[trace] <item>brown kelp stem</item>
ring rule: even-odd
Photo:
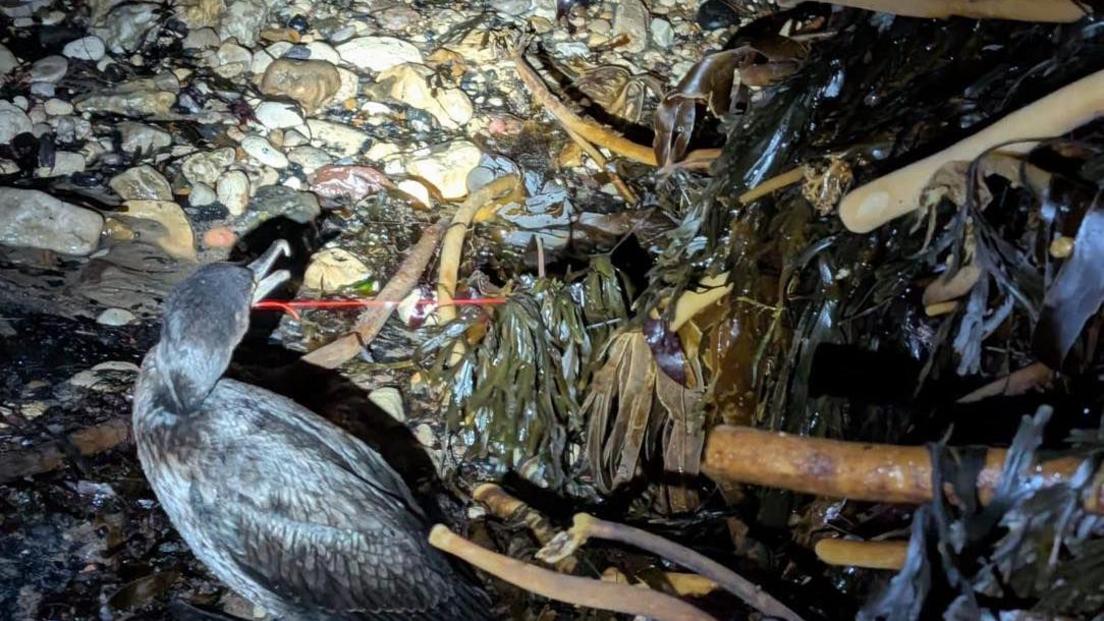
[[[433,546],[457,557],[498,578],[528,591],[553,599],[581,606],[643,616],[661,621],[716,621],[713,617],[680,600],[659,592],[625,585],[561,574],[501,555],[481,547],[452,532],[445,526],[438,524],[430,532],[429,541]]]
[[[576,514],[571,532],[572,539],[580,544],[590,538],[603,539],[628,544],[650,552],[695,572],[745,601],[749,605],[765,615],[793,621],[801,621],[801,617],[755,584],[716,562],[684,546],[640,529],[626,525],[602,520],[588,514]]]
[[[536,101],[553,115],[569,132],[588,142],[631,160],[653,166],[658,166],[653,149],[650,145],[642,145],[629,140],[609,129],[580,117],[571,110],[551,93],[540,77],[524,57],[525,44],[523,41],[514,52],[513,59],[517,73]],[[720,154],[719,149],[708,149],[688,153],[685,160],[692,163],[694,168],[705,168]]]
[[[475,488],[472,493],[473,499],[482,504],[494,515],[503,520],[522,523],[531,531],[536,539],[541,545],[545,545],[554,538],[557,533],[555,529],[542,514],[534,509],[526,503],[512,496],[495,483],[483,483]],[[556,566],[559,571],[566,573],[572,573],[576,565],[576,559],[569,555],[557,561]]]
[[[713,429],[706,440],[702,469],[710,478],[727,482],[747,483],[824,496],[878,502],[923,503],[932,500],[932,476],[930,455],[927,447],[871,444],[803,437],[745,427],[721,425]],[[1006,454],[1005,449],[987,449],[984,465],[977,480],[979,498],[984,503],[989,501],[998,482]],[[1042,462],[1035,466],[1033,474],[1041,476],[1046,484],[1055,484],[1070,479],[1083,460],[1069,457]],[[1094,478],[1082,501],[1086,510],[1096,512],[1104,511],[1104,468]]]
[[[838,539],[822,539],[815,544],[814,551],[820,560],[830,565],[858,567],[872,569],[899,570],[903,565],[907,555],[908,541],[861,541]]]
[[[1037,22],[1070,23],[1085,17],[1085,12],[1072,0],[815,0],[821,2],[911,17],[934,18],[964,17],[979,19],[1000,19]]]
[[[357,355],[365,345],[373,340],[395,309],[398,303],[410,293],[418,282],[429,263],[446,229],[446,219],[441,219],[424,231],[422,236],[411,250],[389,282],[382,289],[376,299],[396,304],[373,307],[361,314],[357,321],[353,332],[342,337],[303,356],[303,361],[325,368],[335,368]]]

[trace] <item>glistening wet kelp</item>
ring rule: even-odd
[[[431,376],[446,385],[446,423],[455,430],[456,454],[464,459],[453,467],[475,468],[481,478],[494,478],[511,469],[538,485],[590,496],[578,477],[584,466],[580,459],[581,434],[586,424],[579,405],[590,382],[595,350],[628,315],[619,275],[605,256],[596,257],[586,275],[570,283],[554,278],[523,278],[506,289],[507,302],[494,310],[493,321],[481,312],[462,313],[456,320],[437,329],[420,345],[423,359],[432,360],[427,369]],[[469,344],[459,361],[452,364],[453,345],[459,339]]]

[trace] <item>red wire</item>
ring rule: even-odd
[[[279,310],[287,313],[296,319],[301,317],[296,309],[340,309],[391,306],[396,306],[401,302],[374,299],[370,298],[356,298],[352,299],[326,300],[264,300],[252,305],[255,310]],[[507,298],[482,297],[480,298],[469,298],[453,299],[450,305],[455,306],[474,306],[497,305],[505,303]],[[435,300],[428,298],[421,298],[415,302],[416,307],[431,306],[443,306]]]

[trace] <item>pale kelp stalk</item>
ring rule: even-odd
[[[579,466],[574,460],[580,453],[571,447],[578,444],[584,425],[579,403],[587,385],[595,346],[625,318],[625,306],[617,273],[605,258],[599,258],[583,280],[569,285],[554,279],[527,279],[508,293],[508,301],[495,309],[493,317],[468,312],[428,337],[421,345],[422,359],[427,354],[434,356],[427,371],[443,385],[447,421],[453,441],[463,448],[464,463],[480,470],[480,477],[494,478],[511,469],[538,485],[561,489],[572,484]],[[451,369],[446,366],[454,342],[486,320],[486,333]]]

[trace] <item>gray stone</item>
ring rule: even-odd
[[[121,139],[120,144],[123,151],[133,155],[137,154],[148,155],[167,148],[172,144],[172,136],[167,132],[156,127],[126,120],[118,125]]]
[[[52,167],[45,167],[39,168],[36,172],[37,177],[53,177],[66,176],[84,171],[86,167],[86,160],[83,154],[68,151],[57,151],[54,156],[54,163]]]
[[[620,0],[616,7],[613,25],[612,39],[625,34],[628,38],[629,43],[622,48],[627,52],[636,53],[644,51],[648,42],[648,24],[650,15],[641,0]]]
[[[263,101],[254,110],[254,114],[259,122],[268,129],[284,129],[301,126],[305,121],[294,105],[282,102],[270,101]]]
[[[262,0],[236,0],[227,3],[226,9],[221,18],[218,31],[220,37],[223,41],[234,39],[240,44],[247,47],[252,47],[257,41],[259,34],[267,19],[268,11],[267,5]]]
[[[114,7],[107,16],[92,29],[92,34],[99,36],[111,51],[118,54],[130,53],[141,47],[147,36],[159,21],[160,5],[149,3],[136,3],[134,4],[122,4]]]
[[[81,98],[76,101],[77,110],[83,112],[98,113],[109,113],[132,117],[157,116],[165,116],[170,114],[172,105],[176,102],[176,96],[173,92],[161,91],[138,91],[133,92],[102,94],[92,94]]]
[[[41,58],[32,64],[28,72],[28,77],[31,83],[43,82],[51,84],[55,84],[63,78],[68,69],[68,61],[64,56],[54,55]]]
[[[124,200],[152,200],[171,201],[173,198],[170,184],[160,172],[148,165],[142,165],[127,170],[112,178],[109,182],[109,186]]]
[[[136,318],[134,314],[122,308],[108,308],[99,314],[96,319],[98,324],[110,326],[122,326],[134,322]]]
[[[222,176],[217,183],[217,200],[224,205],[232,216],[239,216],[244,212],[249,202],[250,184],[248,176],[240,170],[233,170]]]
[[[193,184],[201,183],[214,187],[217,183],[218,179],[235,159],[235,152],[233,148],[228,147],[219,149],[197,153],[187,157],[182,164],[182,171],[186,179]]]
[[[106,46],[101,38],[91,35],[71,41],[64,46],[63,51],[63,55],[70,58],[80,60],[98,61],[104,57],[106,53]]]
[[[199,207],[214,204],[218,199],[216,191],[206,184],[202,183],[196,183],[191,186],[188,199],[190,205]]]
[[[242,234],[252,230],[264,222],[276,217],[286,217],[296,222],[307,223],[320,215],[321,211],[318,199],[313,193],[301,191],[281,185],[268,185],[258,188],[250,203],[246,213],[241,216],[235,224],[235,228]]]
[[[656,46],[662,49],[668,49],[672,46],[674,39],[674,32],[670,22],[662,19],[653,19],[651,23],[651,37]]]
[[[248,155],[264,165],[279,169],[288,167],[288,161],[286,156],[266,139],[253,133],[244,137],[241,142],[241,147]]]
[[[294,148],[289,152],[288,157],[290,161],[300,166],[305,174],[309,175],[318,169],[329,164],[333,163],[333,158],[324,150],[308,145],[304,145]]]
[[[359,153],[370,137],[368,133],[348,125],[315,119],[308,119],[307,124],[311,134],[312,143],[341,157],[350,157]]]
[[[11,51],[6,46],[0,45],[0,76],[4,76],[20,65],[19,61]]]
[[[17,135],[21,133],[32,131],[32,122],[25,112],[8,101],[0,100],[0,144],[7,144]]]
[[[422,62],[422,56],[419,50],[410,43],[394,37],[378,36],[357,37],[336,47],[343,61],[355,67],[367,69],[378,72],[408,62],[418,63]]]
[[[0,244],[18,247],[27,247],[49,250],[64,254],[85,256],[96,250],[103,226],[103,218],[96,212],[63,202],[41,191],[10,188],[0,188]]]

